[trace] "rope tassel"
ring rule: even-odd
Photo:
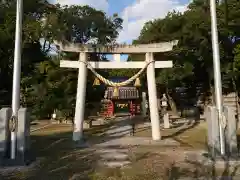
[[[119,97],[119,88],[116,86],[115,85],[113,92],[113,97],[115,98]]]
[[[93,85],[94,86],[99,86],[100,84],[100,80],[97,78],[95,78]]]
[[[134,86],[136,87],[140,87],[141,85],[140,78],[138,78],[140,77],[136,78]]]

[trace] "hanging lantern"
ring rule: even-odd
[[[140,87],[141,85],[140,79],[138,78],[136,78],[134,85],[136,87]]]
[[[113,96],[114,98],[118,98],[119,96],[119,88],[116,86],[115,85],[113,92]]]
[[[100,84],[100,80],[97,78],[95,78],[93,85],[94,86],[99,86]]]

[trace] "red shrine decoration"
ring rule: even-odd
[[[137,114],[141,113],[141,102],[139,94],[139,90],[135,87],[129,86],[127,87],[119,87],[118,89],[119,93],[118,91],[119,96],[117,97],[113,97],[113,93],[114,89],[113,87],[107,87],[106,91],[105,92],[105,98],[106,99],[102,100],[102,108],[101,115],[102,115],[106,117],[112,116],[116,114],[123,114],[121,113],[128,114],[134,116]]]
[[[141,113],[141,107],[139,103],[134,103],[136,102],[132,101],[130,103],[130,112],[132,116],[133,116],[137,114]]]
[[[102,106],[101,110],[100,115],[105,117],[109,117],[113,116],[114,108],[113,102],[111,100],[105,99],[101,101]]]

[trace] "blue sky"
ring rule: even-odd
[[[166,14],[170,11],[176,10],[182,12],[186,10],[190,0],[48,0],[52,3],[59,3],[63,5],[88,5],[93,7],[99,10],[104,10],[109,16],[117,12],[121,18],[122,17],[124,21],[123,24],[123,30],[121,31],[117,40],[120,43],[130,43],[139,36],[141,30],[145,22],[158,18],[162,18],[166,16]],[[125,55],[124,58],[125,60]]]

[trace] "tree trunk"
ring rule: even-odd
[[[175,102],[169,93],[168,88],[166,88],[166,93],[170,107],[171,109],[174,114],[174,115],[178,115],[177,107]]]

